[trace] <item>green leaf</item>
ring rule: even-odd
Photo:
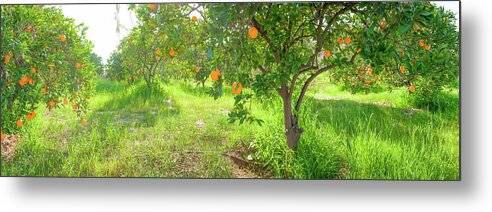
[[[404,34],[409,31],[409,30],[411,26],[411,24],[407,24],[409,23],[401,25],[400,24],[398,31],[400,34]]]

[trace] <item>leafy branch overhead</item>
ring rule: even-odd
[[[312,83],[321,75],[328,74],[332,81],[353,92],[367,92],[404,87],[414,96],[431,97],[458,80],[458,34],[453,22],[454,16],[429,2],[414,2],[328,2],[302,3],[231,3],[176,5],[172,4],[151,4],[132,7],[140,21],[140,25],[134,29],[115,54],[124,58],[122,64],[127,66],[124,70],[139,70],[140,75],[151,85],[154,78],[191,78],[203,86],[209,78],[212,82],[210,93],[215,99],[221,97],[225,88],[240,85],[241,89],[232,89],[233,94],[237,95],[233,110],[229,115],[230,121],[249,122],[259,122],[252,111],[244,105],[253,99],[265,100],[278,99],[282,101],[287,142],[291,148],[296,148],[303,130],[299,125],[299,114]],[[172,50],[173,54],[155,54],[157,50],[164,52]],[[152,67],[153,61],[161,64]]]

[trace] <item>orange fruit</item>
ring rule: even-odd
[[[19,118],[16,122],[16,126],[20,128],[21,127],[23,126],[23,121],[20,119]]]
[[[339,37],[337,40],[338,45],[339,44],[342,44],[344,41],[342,37]]]
[[[416,90],[416,86],[412,83],[410,83],[409,87],[408,85],[408,90],[410,93],[414,93]]]
[[[156,11],[158,7],[158,4],[154,3],[150,3],[152,4],[147,4],[147,9],[148,7],[149,11],[153,12],[157,12]]]
[[[28,81],[28,85],[29,83],[30,85],[34,84],[34,80],[30,77],[29,77]]]
[[[418,41],[418,45],[421,47],[424,47],[425,45],[425,41],[421,39]]]
[[[173,57],[177,54],[176,53],[173,48],[170,48],[169,52],[169,56],[172,57]]]
[[[216,69],[212,71],[210,75],[210,76],[213,81],[215,81],[219,80],[219,79],[221,75],[221,73],[219,69]]]
[[[36,113],[37,112],[33,111],[32,112],[27,114],[26,117],[27,120],[32,120],[34,117],[35,119]]]
[[[248,37],[252,39],[258,38],[257,37],[259,32],[257,28],[253,26],[250,26],[248,30]]]
[[[426,46],[425,44],[423,48],[428,51],[431,49],[431,46],[426,44]]]
[[[72,110],[74,111],[78,110],[78,105],[76,104],[72,104]]]
[[[399,69],[400,73],[403,74],[406,72],[406,67],[404,66],[400,66]]]
[[[83,65],[82,64],[77,62],[75,65],[75,67],[77,70],[81,69]]]
[[[345,40],[345,44],[350,44],[351,42],[351,38],[350,37],[346,37]]]
[[[327,58],[332,56],[332,52],[329,50],[325,50],[323,53],[324,57]]]
[[[387,25],[387,23],[385,19],[384,19],[380,21],[379,24],[379,25],[381,29],[385,29]]]
[[[58,37],[58,38],[61,42],[65,42],[66,40],[66,36],[64,34],[60,34]]]
[[[48,108],[51,109],[55,107],[56,105],[56,101],[52,99],[52,101],[51,99],[48,103]]]
[[[10,52],[9,52],[5,54],[3,58],[3,62],[4,64],[8,64],[12,57],[12,53]]]
[[[7,135],[1,132],[0,133],[0,141],[3,141],[6,137]]]
[[[36,72],[37,74],[38,70],[36,67],[32,67],[31,69],[31,73],[35,74]]]
[[[191,19],[194,23],[195,22],[198,20],[197,16],[192,16]]]
[[[239,82],[234,82],[232,85],[232,94],[241,94],[242,90],[242,88],[243,88],[241,83]]]
[[[22,87],[29,83],[29,77],[25,76],[22,76],[18,83],[20,83],[18,84]]]

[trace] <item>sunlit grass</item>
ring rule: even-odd
[[[452,110],[437,112],[413,109],[407,101],[405,90],[368,94],[351,94],[328,82],[322,77],[311,90],[303,108],[300,121],[304,131],[300,145],[296,151],[289,150],[285,145],[281,109],[278,101],[266,107],[256,103],[252,103],[253,113],[265,121],[265,125],[229,123],[227,114],[232,108],[234,101],[230,92],[225,91],[225,96],[215,100],[207,94],[208,90],[185,82],[172,81],[149,93],[143,82],[132,86],[104,80],[98,82],[96,95],[90,100],[89,126],[82,126],[68,105],[48,112],[42,105],[38,110],[38,117],[26,125],[14,159],[2,162],[2,176],[101,176],[124,177],[233,178],[230,161],[223,154],[245,146],[252,146],[255,150],[251,157],[256,165],[276,178],[314,179],[389,179],[456,180],[459,175],[459,136],[458,111]],[[459,95],[450,91],[451,95]]]

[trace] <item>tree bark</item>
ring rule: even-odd
[[[293,113],[292,106],[292,95],[289,91],[288,87],[284,85],[282,85],[280,90],[279,92],[283,102],[284,123],[285,137],[286,135],[287,145],[292,149],[296,149],[296,146],[297,147],[303,130],[301,129],[299,125],[297,116]]]

